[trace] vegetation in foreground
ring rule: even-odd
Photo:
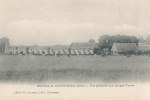
[[[56,57],[46,56],[0,56],[0,81],[3,82],[72,82],[103,82],[110,82],[135,81],[150,81],[150,66],[149,68],[150,62],[150,58],[145,56],[136,56],[128,58],[124,56],[109,56],[105,57],[97,56],[73,56],[69,57],[65,56]]]

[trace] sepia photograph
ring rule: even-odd
[[[0,99],[5,100],[34,100],[32,99],[41,100],[149,100],[150,86],[150,19],[149,0],[0,0],[0,91]]]

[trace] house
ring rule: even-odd
[[[37,55],[47,55],[48,53],[48,48],[51,48],[47,46],[40,46],[34,45],[36,46],[28,46],[29,50],[29,54],[30,53]]]
[[[24,46],[9,46],[6,52],[8,54],[15,54],[13,55],[20,54],[25,54],[26,52],[26,47]]]
[[[20,46],[9,46],[9,39],[5,38],[1,38],[3,39],[0,39],[0,53],[2,52],[4,53],[18,55],[16,54],[21,55],[70,55],[68,54],[75,55],[85,55],[83,54],[89,55],[94,54],[93,50],[98,47],[98,44],[92,39],[88,41],[90,42],[73,42],[70,46],[68,45],[62,45],[46,46],[37,46],[39,45],[27,46],[22,45]]]
[[[58,50],[58,55],[63,55],[64,54],[63,50]]]
[[[85,54],[89,54],[88,51],[89,50],[93,51],[95,50],[93,49],[98,47],[98,44],[94,42],[73,42],[70,46],[71,50],[77,50],[80,52],[78,53],[82,55]],[[93,53],[95,52],[90,52]]]
[[[54,55],[64,55],[65,53],[65,55],[68,54],[69,54],[68,49],[69,49],[69,45],[55,45],[50,48],[54,51],[54,53],[53,51]]]
[[[84,55],[84,51],[82,50],[77,50],[79,51],[79,55]]]
[[[83,50],[85,55],[89,55],[89,50],[85,49],[86,50]]]
[[[76,55],[80,55],[79,54],[78,50],[74,50],[74,54]]]
[[[26,52],[27,50],[27,46],[17,46],[16,48],[17,54],[22,54],[24,55],[28,52]]]
[[[111,50],[113,54],[117,54],[123,52],[133,51],[137,51],[137,47],[136,43],[114,43]]]
[[[65,55],[69,55],[69,51],[67,50],[63,50],[64,54]]]
[[[89,55],[93,55],[94,53],[94,51],[92,50],[88,50],[89,54]]]
[[[16,46],[9,46],[6,52],[6,54],[17,54]]]
[[[17,54],[21,54],[25,55],[27,52],[27,46],[9,46],[6,52],[8,53],[6,54],[12,54],[16,55]]]

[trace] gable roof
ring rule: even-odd
[[[139,46],[138,49],[138,51],[150,51],[150,46]]]
[[[116,50],[120,52],[123,51],[133,51],[137,50],[137,46],[136,43],[114,43],[112,48],[112,52],[114,49],[118,49]]]
[[[69,46],[70,45],[55,45],[51,47],[51,49],[60,50],[68,50]]]
[[[26,49],[27,46],[9,46],[8,49],[17,49],[15,48],[22,49]]]
[[[17,49],[15,48],[20,49],[27,49],[27,47],[30,49],[38,49],[36,50],[40,49],[43,50],[48,48],[48,46],[9,46],[9,48],[13,49]]]
[[[98,47],[98,44],[96,43],[82,42],[74,42],[70,45],[71,49],[82,49],[86,48],[87,49],[91,48],[92,49]]]
[[[48,48],[56,50],[68,50],[69,46],[70,45],[61,45],[47,46],[39,46],[35,45],[35,46],[9,46],[10,49],[17,49],[15,48],[22,49],[26,49],[28,47],[29,49],[38,50],[47,50]]]

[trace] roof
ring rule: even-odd
[[[150,51],[150,46],[138,46],[138,51]]]
[[[17,48],[22,49],[26,49],[26,46],[9,46],[8,49],[16,49]]]
[[[40,49],[44,50],[48,48],[48,46],[9,46],[9,48],[13,49],[17,49],[15,48],[20,49],[26,49],[28,47],[30,49]]]
[[[28,47],[29,49],[33,49],[34,51],[34,49],[39,50],[47,50],[48,48],[56,50],[68,50],[69,46],[65,45],[54,45],[56,46],[9,46],[9,48],[14,49],[18,48],[19,49],[26,49]]]
[[[28,46],[29,49],[33,49],[40,50],[47,50],[49,46]],[[27,47],[27,46],[26,45],[26,47]]]
[[[138,46],[149,46],[150,48],[150,45],[146,43],[138,43]]]
[[[29,48],[34,49],[47,50],[49,47],[49,49],[60,50],[68,50],[69,46],[67,45],[55,45],[53,46],[29,46]]]
[[[112,52],[116,47],[117,51],[133,51],[137,50],[137,46],[136,43],[114,43],[112,48]]]
[[[70,45],[55,45],[50,48],[50,49],[63,50],[68,50],[69,46]]]
[[[89,48],[87,49],[91,48],[92,49],[98,47],[98,44],[96,43],[82,42],[74,42],[69,46],[73,49],[80,49]]]

